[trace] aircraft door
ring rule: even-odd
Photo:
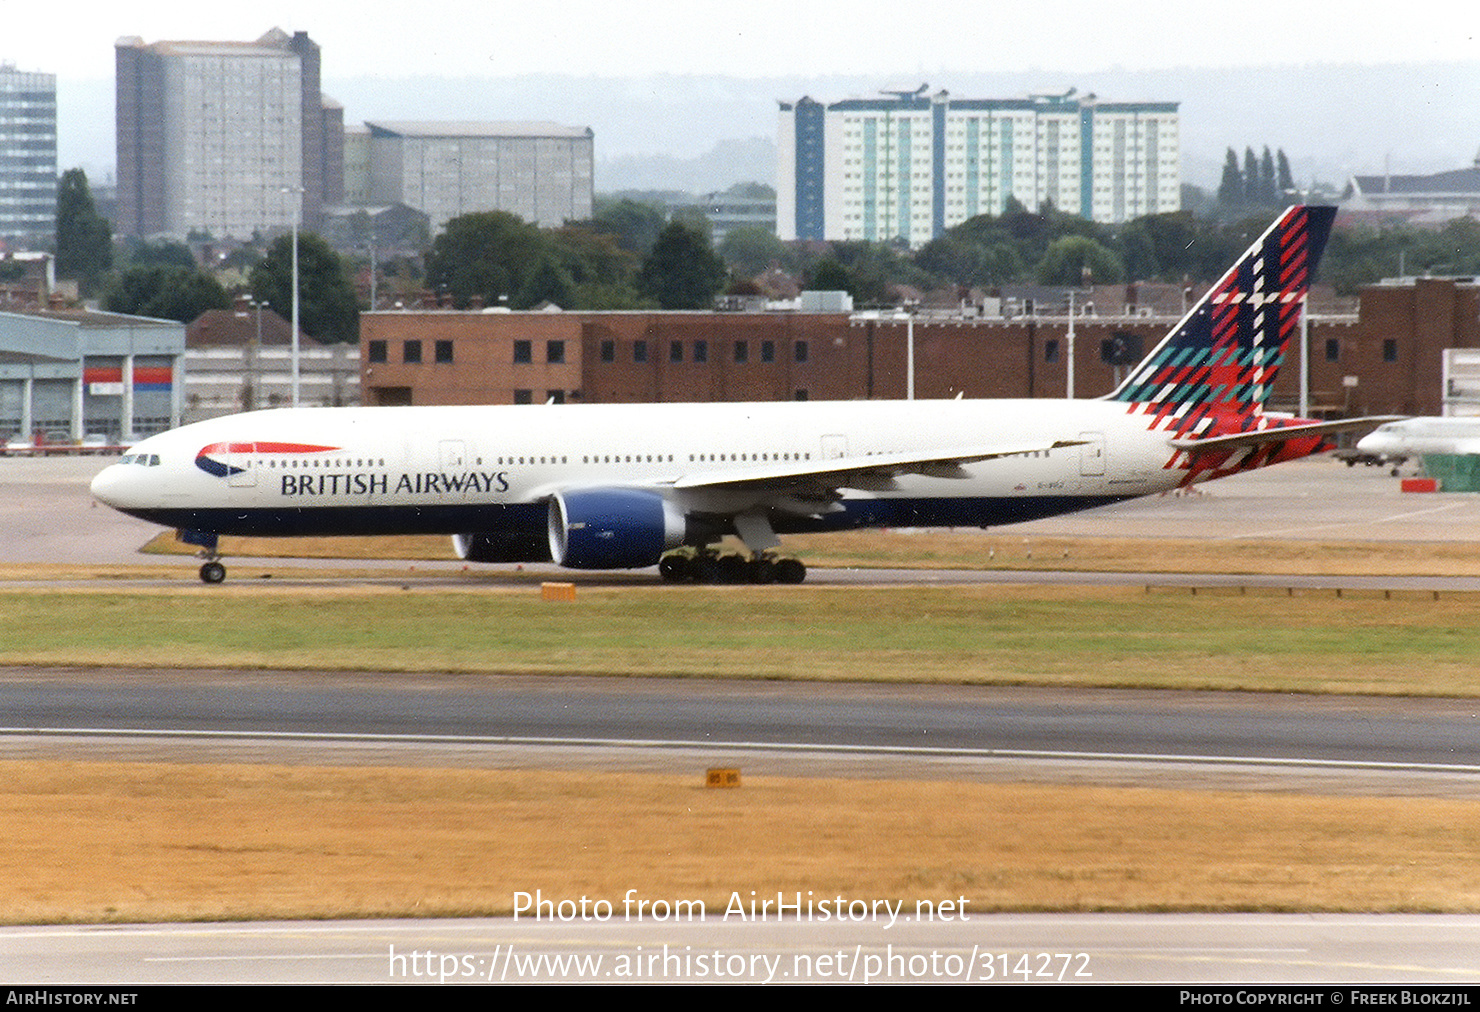
[[[228,469],[228,484],[232,487],[256,487],[255,460],[255,443],[228,443],[224,456],[224,462]]]
[[[848,450],[848,440],[846,435],[840,434],[826,434],[821,436],[821,447],[822,459],[827,460],[841,459],[847,456]]]
[[[439,440],[438,448],[439,466],[443,479],[442,495],[457,498],[465,498],[469,489],[465,482],[467,474],[467,456],[465,440],[456,439]]]
[[[1103,433],[1095,432],[1081,432],[1078,438],[1083,441],[1080,450],[1080,474],[1084,477],[1097,477],[1105,475],[1105,442]]]
[[[460,472],[466,468],[466,455],[465,444],[463,440],[441,440],[439,444],[439,459],[440,467],[443,472]]]

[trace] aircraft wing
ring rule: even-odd
[[[675,490],[728,489],[772,487],[782,491],[804,486],[877,490],[897,476],[911,474],[954,479],[968,477],[962,465],[994,459],[1081,445],[1083,439],[1029,442],[986,449],[980,447],[927,454],[916,452],[854,456],[825,460],[757,462],[750,467],[737,468],[729,462],[722,471],[707,472],[701,467],[670,482]]]
[[[1228,451],[1259,446],[1267,443],[1312,436],[1322,436],[1341,432],[1369,429],[1385,423],[1401,419],[1406,416],[1370,416],[1361,418],[1325,422],[1296,424],[1210,437],[1172,439],[1168,441],[1172,447],[1194,454]]]

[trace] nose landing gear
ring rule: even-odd
[[[226,574],[226,568],[219,560],[218,537],[215,533],[190,530],[181,530],[177,532],[177,539],[185,543],[199,546],[198,556],[204,560],[199,570],[199,576],[202,582],[208,584],[218,584],[224,581]]]

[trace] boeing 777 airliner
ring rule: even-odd
[[[1329,433],[1374,424],[1360,420],[1324,423],[1266,415],[1265,405],[1334,218],[1334,207],[1289,208],[1111,395],[1095,400],[979,400],[274,409],[212,419],[144,439],[93,481],[96,498],[128,514],[178,529],[206,555],[200,578],[214,584],[225,577],[216,553],[218,535],[451,534],[460,557],[479,562],[549,561],[580,570],[658,566],[664,579],[802,582],[806,572],[800,560],[780,554],[778,534],[889,526],[990,526],[1073,512],[1298,458],[1325,449]],[[726,534],[739,537],[747,554],[720,554],[715,547]]]

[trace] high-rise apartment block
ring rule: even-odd
[[[929,96],[923,87],[912,92],[886,92],[879,98],[844,100],[825,105],[809,97],[781,103],[778,151],[778,233],[782,239],[902,241],[917,247],[971,216],[1002,213],[1010,198],[1033,210],[1050,201],[1056,208],[1107,224],[1180,208],[1180,155],[1178,110],[1175,102],[1111,103],[1089,95],[1035,95],[1019,99],[954,99],[945,90]]]
[[[296,220],[310,229],[317,226],[324,204],[342,200],[343,111],[320,93],[320,48],[302,31],[290,36],[276,28],[253,42],[145,42],[130,36],[116,42],[118,201],[117,230],[124,235],[184,237],[195,231],[219,238],[249,238],[254,232],[286,229]]]
[[[13,64],[0,63],[0,248],[36,249],[54,239],[57,192],[57,114],[55,74],[18,71]]]

